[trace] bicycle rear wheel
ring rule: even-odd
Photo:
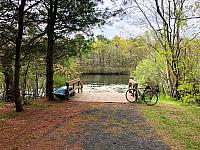
[[[137,91],[134,89],[130,89],[126,91],[126,97],[127,101],[132,102],[132,103],[136,101],[137,101]]]
[[[144,97],[144,102],[148,105],[152,106],[156,104],[158,100],[158,95],[152,91],[150,90],[146,91],[144,93],[143,99]]]

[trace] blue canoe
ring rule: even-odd
[[[53,94],[54,96],[59,98],[62,99],[67,99],[67,86],[64,86],[54,91]]]

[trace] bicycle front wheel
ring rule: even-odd
[[[137,91],[134,89],[130,89],[126,91],[126,97],[127,101],[132,102],[132,103],[136,101],[137,101]]]
[[[158,100],[158,95],[152,91],[145,91],[144,94],[144,102],[148,105],[152,106],[156,104]]]

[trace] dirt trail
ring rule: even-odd
[[[86,92],[82,93],[77,93],[76,96],[71,98],[71,99],[75,101],[90,102],[115,102],[124,103],[128,103],[128,102],[125,97],[125,94],[123,93],[108,93],[110,92],[105,93],[99,92],[100,93],[96,92],[97,93],[93,92]]]
[[[15,149],[22,150],[74,150],[138,150],[144,149],[161,150],[170,149],[158,137],[152,128],[147,124],[145,120],[140,114],[137,106],[129,103],[94,103],[69,101],[59,102],[48,102],[45,100],[39,100],[33,106],[26,107],[26,111],[22,112],[16,117],[12,119],[8,119],[0,122],[0,149],[11,150]],[[5,114],[12,113],[15,109],[5,110]]]

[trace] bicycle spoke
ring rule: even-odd
[[[126,96],[127,101],[131,102],[135,102],[137,99],[137,95],[136,97],[137,93],[135,89],[129,89],[128,91],[127,89]]]
[[[144,102],[148,105],[152,106],[156,104],[158,100],[158,98],[157,94],[152,92],[153,91],[147,91],[145,92],[144,93]]]

